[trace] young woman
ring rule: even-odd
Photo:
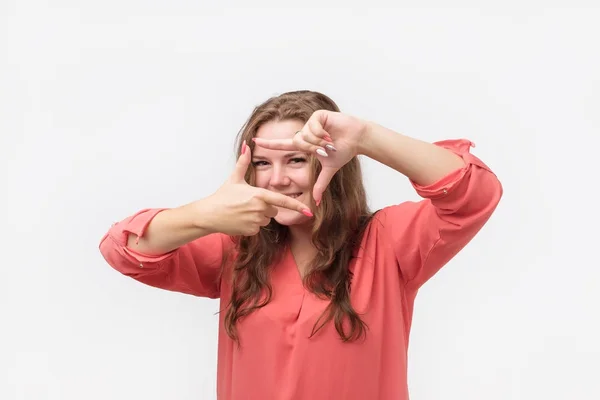
[[[407,351],[414,302],[418,289],[457,253],[478,233],[494,211],[502,195],[502,186],[493,172],[469,151],[472,144],[469,140],[449,140],[431,144],[393,132],[375,123],[341,113],[334,101],[319,92],[298,91],[271,98],[255,109],[240,133],[238,160],[232,176],[211,196],[173,209],[144,209],[112,226],[99,245],[108,264],[125,275],[154,287],[220,300],[217,393],[220,400],[342,399],[347,400],[408,399],[407,378]],[[422,199],[418,202],[402,202],[372,213],[368,208],[358,155],[370,157],[406,176]]]

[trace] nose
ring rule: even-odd
[[[279,166],[275,166],[272,170],[272,173],[270,177],[270,185],[274,187],[286,186],[290,184],[290,179],[287,174],[285,168]]]

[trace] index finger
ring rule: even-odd
[[[297,149],[293,142],[293,139],[271,139],[257,138],[253,138],[253,140],[256,144],[256,145],[267,149],[280,150],[297,150]]]
[[[241,154],[236,163],[235,168],[229,179],[233,182],[237,183],[241,182],[245,182],[245,176],[251,161],[251,157],[252,157],[250,148],[244,139],[242,146],[242,150]]]
[[[299,212],[310,217],[314,217],[309,207],[297,200],[288,196],[278,193],[273,192],[265,189],[260,189],[257,197],[264,201],[268,204],[279,207],[290,209],[290,210]]]

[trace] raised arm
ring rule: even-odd
[[[496,208],[502,195],[502,186],[494,173],[479,159],[468,152],[473,143],[463,139],[429,143],[403,135],[381,126],[343,113],[324,110],[315,111],[302,129],[290,139],[255,139],[256,144],[267,149],[286,150],[299,150],[314,154],[322,166],[313,189],[313,195],[317,205],[333,176],[350,160],[358,155],[365,155],[390,167],[409,178],[416,190],[424,199],[419,202],[405,202],[384,209],[377,213],[376,219],[381,223],[381,240],[388,243],[395,254],[402,279],[409,288],[418,288],[467,244],[483,226]]]
[[[245,176],[251,157],[249,148],[244,144],[246,148],[240,157],[233,174],[217,192],[207,198],[173,209],[148,209],[142,210],[112,226],[101,240],[100,250],[107,263],[125,275],[152,286],[199,296],[215,298],[219,296],[221,268],[224,255],[234,250],[231,236],[257,234],[262,226],[266,226],[277,213],[277,206],[312,215],[306,205],[290,197],[248,185]]]
[[[213,233],[208,229],[189,221],[204,221],[209,209],[204,206],[205,200],[194,204],[174,209],[144,209],[113,225],[100,241],[100,252],[109,265],[124,275],[151,286],[163,289],[204,297],[215,298],[219,297],[220,279],[220,269],[224,255],[233,249],[233,244],[227,235],[220,233]]]
[[[136,231],[130,231],[127,240],[127,248],[137,252],[149,255],[161,255],[172,251],[190,242],[215,232],[215,228],[210,226],[210,220],[209,216],[212,211],[207,198],[199,201],[173,209],[160,209],[146,225],[137,226]]]
[[[365,155],[386,165],[405,175],[414,183],[424,186],[432,184],[453,171],[466,165],[464,160],[454,152],[444,147],[400,134],[375,123],[367,122],[361,139],[358,143],[358,153]]]
[[[387,241],[395,254],[400,272],[407,289],[416,290],[446,264],[472,240],[489,219],[499,203],[503,193],[502,185],[490,168],[478,158],[470,153],[471,142],[464,139],[443,141],[429,144],[384,130],[373,130],[380,133],[381,137],[372,139],[372,148],[367,150],[374,158],[406,175],[423,200],[418,202],[405,202],[385,208],[378,213],[377,218],[381,223],[382,240]]]

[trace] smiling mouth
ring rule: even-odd
[[[299,196],[303,194],[301,193],[293,193],[291,194],[286,194],[286,196],[294,198],[300,197]]]

